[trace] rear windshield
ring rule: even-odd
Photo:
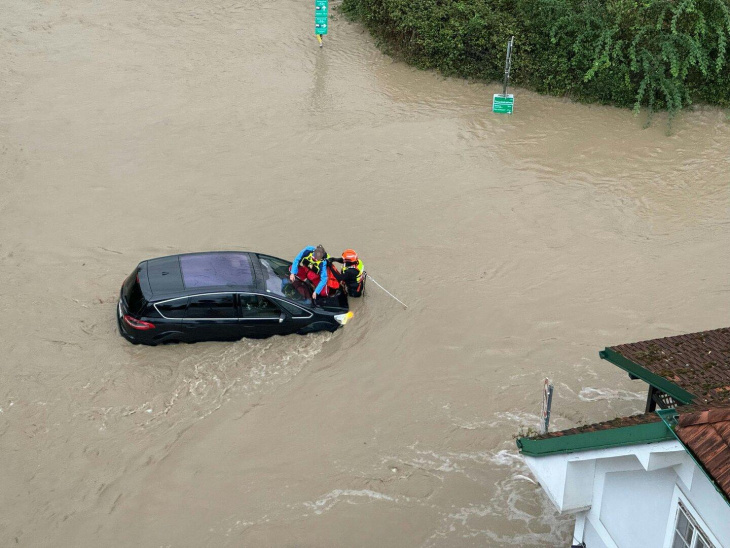
[[[139,269],[137,267],[133,272],[125,281],[122,288],[122,295],[128,310],[132,314],[139,314],[147,303],[142,292],[139,282],[138,273]]]

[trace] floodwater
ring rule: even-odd
[[[576,104],[516,89],[516,113],[512,117],[490,114],[491,94],[501,89],[414,70],[381,54],[365,30],[335,14],[323,50],[314,41],[311,3],[288,0],[133,2],[0,0],[0,546],[336,546],[433,547],[567,545],[573,521],[557,515],[518,457],[513,436],[537,425],[544,376],[556,383],[552,426],[563,428],[643,410],[644,387],[597,357],[605,346],[729,325],[730,125],[722,111],[704,108],[679,116],[669,136],[661,115],[648,130],[628,111]],[[333,334],[151,348],[130,345],[116,333],[115,306],[121,282],[141,260],[166,254],[215,249],[250,249],[292,258],[302,246],[321,243],[334,255],[351,246],[359,252],[374,279],[410,306],[407,311],[372,284],[347,327]]]

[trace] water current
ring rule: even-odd
[[[501,88],[418,71],[381,54],[363,28],[334,14],[323,50],[314,41],[311,3],[288,0],[133,2],[0,0],[0,418],[0,546],[378,546],[382,547],[563,546],[570,541],[571,518],[559,516],[519,458],[513,436],[537,425],[544,376],[556,382],[552,427],[565,428],[643,410],[644,387],[597,357],[605,346],[726,326],[730,301],[728,250],[730,246],[730,124],[722,111],[701,107],[677,117],[670,135],[662,115],[646,130],[643,117],[619,109],[582,105],[517,89],[514,116],[490,114],[491,95]],[[374,278],[410,306],[405,310],[374,286],[354,308],[353,322],[333,334],[158,347],[135,347],[117,335],[114,313],[120,284],[140,260],[166,254],[215,249],[249,249],[292,258],[301,247],[321,243],[333,254],[355,247]]]

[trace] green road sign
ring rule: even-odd
[[[498,113],[513,114],[514,99],[514,95],[510,94],[494,94],[493,99],[493,112]]]
[[[315,35],[322,35],[327,34],[328,26],[328,14],[329,10],[328,5],[328,0],[315,0]]]

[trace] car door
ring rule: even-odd
[[[154,303],[154,307],[162,319],[154,320],[158,327],[158,331],[165,336],[165,340],[176,340],[185,338],[182,328],[182,324],[185,317],[188,301],[188,297],[182,297]]]
[[[277,297],[271,299],[281,308],[286,312],[287,317],[282,323],[281,329],[283,334],[294,333],[300,332],[308,326],[313,320],[313,313],[299,305]]]
[[[247,293],[239,293],[239,299],[240,309],[239,320],[245,334],[244,336],[261,338],[283,333],[284,322],[286,315],[272,300],[262,295]]]
[[[235,340],[240,339],[243,335],[238,319],[234,293],[209,293],[189,297],[186,315],[183,321],[183,330],[187,340],[194,341]]]

